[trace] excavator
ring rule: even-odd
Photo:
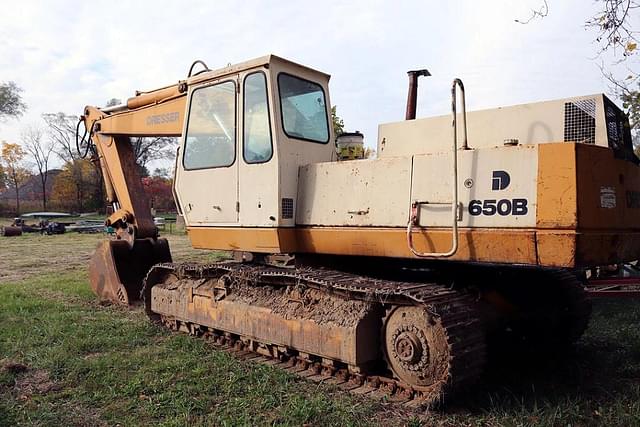
[[[392,400],[422,405],[440,402],[481,378],[493,342],[552,352],[572,345],[588,326],[591,308],[578,276],[588,268],[636,259],[640,250],[640,169],[632,148],[628,118],[603,94],[466,112],[464,84],[458,78],[452,81],[450,115],[416,119],[418,80],[427,70],[410,71],[405,120],[379,125],[376,159],[337,161],[328,87],[330,75],[274,55],[269,55],[212,71],[201,61],[194,62],[186,78],[168,86],[134,95],[123,104],[102,108],[86,106],[80,120],[86,131],[79,145],[89,147],[102,170],[109,209],[106,224],[115,230],[115,236],[99,245],[89,264],[90,284],[99,298],[122,304],[142,304],[149,317],[160,325],[209,339],[244,359],[258,359],[311,379],[338,385],[359,394],[385,395]],[[209,264],[173,263],[167,240],[159,236],[136,168],[130,137],[180,136],[173,181],[174,197],[193,248],[230,251],[234,258]]]

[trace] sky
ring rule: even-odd
[[[594,43],[595,33],[584,28],[584,22],[595,14],[598,4],[591,0],[548,0],[549,15],[523,26],[514,20],[525,20],[543,4],[543,0],[355,1],[194,1],[185,2],[154,0],[91,2],[22,0],[5,2],[0,19],[0,81],[14,81],[24,89],[23,97],[30,109],[21,119],[0,122],[0,141],[19,142],[22,128],[41,123],[40,115],[48,111],[80,115],[85,105],[103,105],[111,98],[127,99],[137,90],[148,90],[184,79],[193,60],[202,58],[211,69],[272,53],[331,74],[330,99],[345,123],[345,130],[364,132],[366,145],[375,147],[378,124],[404,119],[408,80],[405,71],[426,67],[433,76],[420,79],[417,117],[449,113],[451,80],[457,76],[466,83],[467,109],[471,110],[611,91],[597,64],[611,62],[609,57],[597,57],[598,45]]]

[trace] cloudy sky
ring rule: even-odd
[[[4,3],[0,21],[0,81],[12,80],[22,87],[29,110],[23,118],[0,123],[0,140],[18,141],[21,127],[38,122],[41,112],[61,112],[78,115],[86,104],[103,105],[110,98],[126,99],[137,90],[147,90],[183,79],[193,59],[203,59],[212,69],[272,52],[331,74],[331,99],[349,130],[362,130],[369,146],[375,144],[378,124],[403,119],[406,99],[407,70],[427,67],[434,76],[420,81],[418,116],[445,114],[449,107],[449,85],[454,76],[464,79],[469,110],[609,91],[608,85],[597,68],[595,34],[585,29],[583,24],[598,8],[592,0],[549,0],[549,16],[522,26],[513,20],[528,18],[533,8],[539,8],[544,0],[522,0],[326,1],[322,2],[298,1],[128,1],[92,2],[15,0]]]

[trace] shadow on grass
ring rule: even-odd
[[[550,351],[533,353],[509,352],[493,358],[482,381],[478,386],[457,398],[454,404],[443,409],[442,415],[446,417],[461,417],[491,424],[546,425],[640,425],[640,304],[636,301],[620,301],[595,301],[592,319],[586,333],[574,347],[567,352],[561,353]]]

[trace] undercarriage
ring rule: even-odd
[[[498,276],[487,274],[472,281],[467,272],[447,275],[411,270],[396,274],[406,280],[394,280],[319,267],[282,268],[252,263],[221,262],[207,265],[165,263],[154,266],[147,276],[143,290],[146,313],[155,321],[172,329],[210,338],[244,359],[258,359],[311,379],[339,385],[344,389],[414,405],[432,405],[480,380],[491,346],[515,341],[534,349],[560,348],[574,342],[585,330],[591,308],[573,274],[559,270],[499,270]],[[512,286],[519,278],[521,286]],[[557,293],[548,293],[551,286]]]

